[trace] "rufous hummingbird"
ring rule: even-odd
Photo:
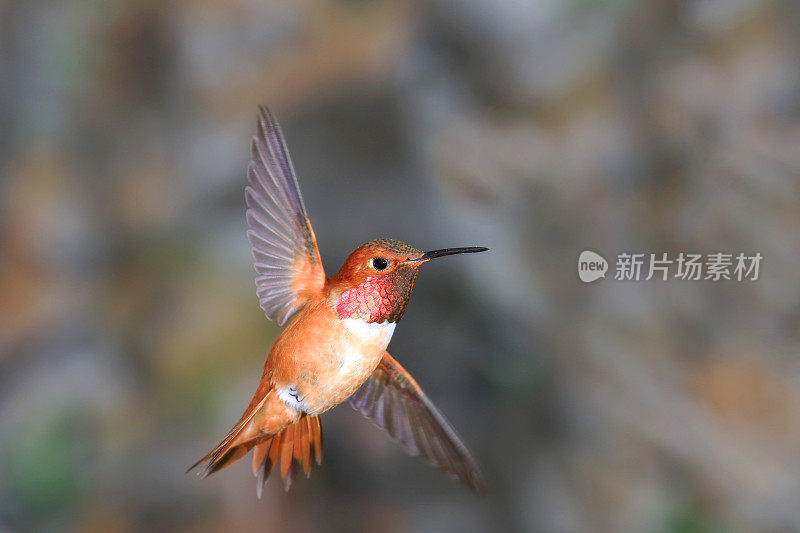
[[[226,467],[253,449],[253,471],[256,476],[258,497],[270,472],[279,463],[286,490],[301,467],[308,477],[314,463],[320,464],[322,452],[321,414],[345,401],[385,431],[409,454],[418,455],[480,493],[485,483],[475,460],[443,416],[406,371],[386,350],[396,326],[402,317],[411,296],[420,266],[432,259],[448,255],[487,251],[484,247],[452,248],[423,252],[395,239],[376,239],[353,250],[337,274],[327,279],[323,269],[314,233],[308,218],[291,161],[278,123],[268,109],[261,106],[256,135],[252,139],[246,191],[248,234],[255,262],[257,294],[266,317],[282,325],[296,313],[269,352],[258,388],[245,412],[219,445],[189,469],[206,462],[202,478]]]

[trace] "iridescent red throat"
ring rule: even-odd
[[[368,323],[381,322],[396,322],[401,319],[407,305],[416,280],[417,268],[409,266],[397,269],[389,275],[369,278],[357,286],[342,292],[336,307],[337,314],[340,319],[353,318],[363,320]]]

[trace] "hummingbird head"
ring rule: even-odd
[[[369,323],[387,322],[396,322],[400,320],[410,299],[420,266],[431,259],[451,254],[481,252],[489,249],[481,247],[453,248],[423,252],[403,242],[391,239],[377,239],[361,246],[351,253],[338,273],[330,280],[332,288],[331,293],[332,300],[340,319],[352,318],[364,320]]]

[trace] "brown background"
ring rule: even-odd
[[[800,298],[800,10],[793,1],[739,0],[652,1],[612,0],[455,1],[357,0],[283,2],[199,0],[148,1],[0,1],[0,530],[60,530],[457,531],[787,531],[800,529]],[[278,328],[265,320],[256,302],[244,218],[245,172],[257,103],[270,104],[282,122],[329,275],[356,245],[379,236],[392,236],[424,249],[464,245],[488,245],[491,253],[450,258],[426,267],[391,347],[465,438],[486,471],[491,493],[481,500],[402,451],[347,406],[325,415],[326,459],[310,480],[299,479],[288,496],[272,481],[259,502],[247,460],[203,482],[183,471],[222,437],[248,401]],[[575,259],[586,248],[612,259],[619,252],[762,252],[764,260],[758,282],[578,282]]]

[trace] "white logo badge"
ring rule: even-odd
[[[604,278],[608,268],[608,262],[600,255],[592,251],[587,250],[580,253],[578,260],[578,275],[581,281],[588,283],[592,282],[600,278]]]

